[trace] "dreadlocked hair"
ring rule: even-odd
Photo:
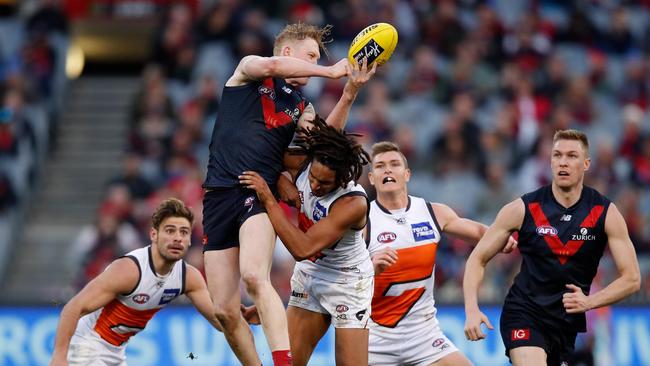
[[[297,153],[306,155],[305,165],[315,160],[326,166],[334,171],[336,178],[335,182],[338,188],[344,188],[351,181],[355,182],[359,179],[363,172],[363,167],[370,162],[370,156],[356,140],[354,137],[359,137],[361,134],[349,133],[328,125],[322,118],[317,115],[309,128],[299,128],[295,143],[298,148]]]

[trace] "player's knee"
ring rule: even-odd
[[[214,313],[216,317],[223,326],[227,329],[237,324],[240,320],[240,308],[233,308],[224,304],[215,303],[214,308]]]
[[[268,277],[264,275],[254,271],[247,271],[240,274],[242,279],[242,280],[246,287],[247,292],[252,296],[256,296],[260,291],[264,287],[270,284]]]

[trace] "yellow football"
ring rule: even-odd
[[[369,66],[375,61],[379,65],[384,64],[391,56],[398,42],[398,34],[396,29],[391,25],[387,23],[376,23],[365,28],[353,39],[348,52],[348,59],[351,63],[355,63],[361,64],[364,57],[367,57]]]

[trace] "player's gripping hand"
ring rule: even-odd
[[[240,310],[243,318],[248,322],[246,323],[253,325],[257,325],[261,324],[261,323],[257,309],[255,305],[249,306],[248,307],[241,304],[240,306]]]
[[[371,69],[368,69],[367,58],[364,57],[363,61],[361,65],[355,63],[348,65],[348,71],[347,75],[348,79],[345,86],[344,91],[351,92],[356,92],[366,83],[373,77],[376,72],[377,68],[377,63],[374,63]]]
[[[395,264],[397,261],[398,256],[396,251],[394,249],[387,247],[372,256],[372,261],[375,271],[375,275],[382,273],[387,268]]]
[[[510,235],[507,242],[505,246],[502,250],[502,253],[509,253],[513,251],[518,245],[518,241],[512,236],[514,235]]]
[[[571,292],[564,293],[563,298],[563,304],[565,309],[567,313],[571,314],[576,313],[583,313],[591,309],[591,305],[589,303],[589,298],[583,292],[581,288],[572,284],[566,284],[566,288],[568,288]]]
[[[258,198],[262,204],[266,207],[276,202],[276,200],[266,182],[259,174],[253,171],[245,171],[240,175],[238,176],[240,184],[241,184],[246,188],[254,190],[257,194]]]
[[[478,309],[474,311],[466,311],[466,319],[464,331],[465,333],[466,339],[473,341],[481,340],[487,337],[483,332],[481,328],[481,324],[485,324],[489,330],[493,330],[494,329],[487,316]]]
[[[330,70],[330,78],[334,79],[338,79],[343,77],[347,75],[348,74],[348,70],[350,66],[346,57],[337,62],[336,64],[329,66]]]

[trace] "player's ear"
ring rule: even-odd
[[[368,178],[371,185],[373,186],[375,185],[374,181],[374,177],[372,171],[372,170],[370,171],[368,173]],[[372,169],[372,167],[370,168]]]
[[[411,172],[409,168],[408,167],[405,171],[405,182],[409,182],[410,180]]]
[[[152,243],[157,242],[157,237],[158,233],[156,229],[152,227],[150,230],[150,239]]]
[[[591,163],[591,160],[588,156],[585,160],[584,165],[584,169],[586,172],[589,168]]]
[[[289,45],[285,45],[282,47],[281,56],[292,56],[292,49]]]

